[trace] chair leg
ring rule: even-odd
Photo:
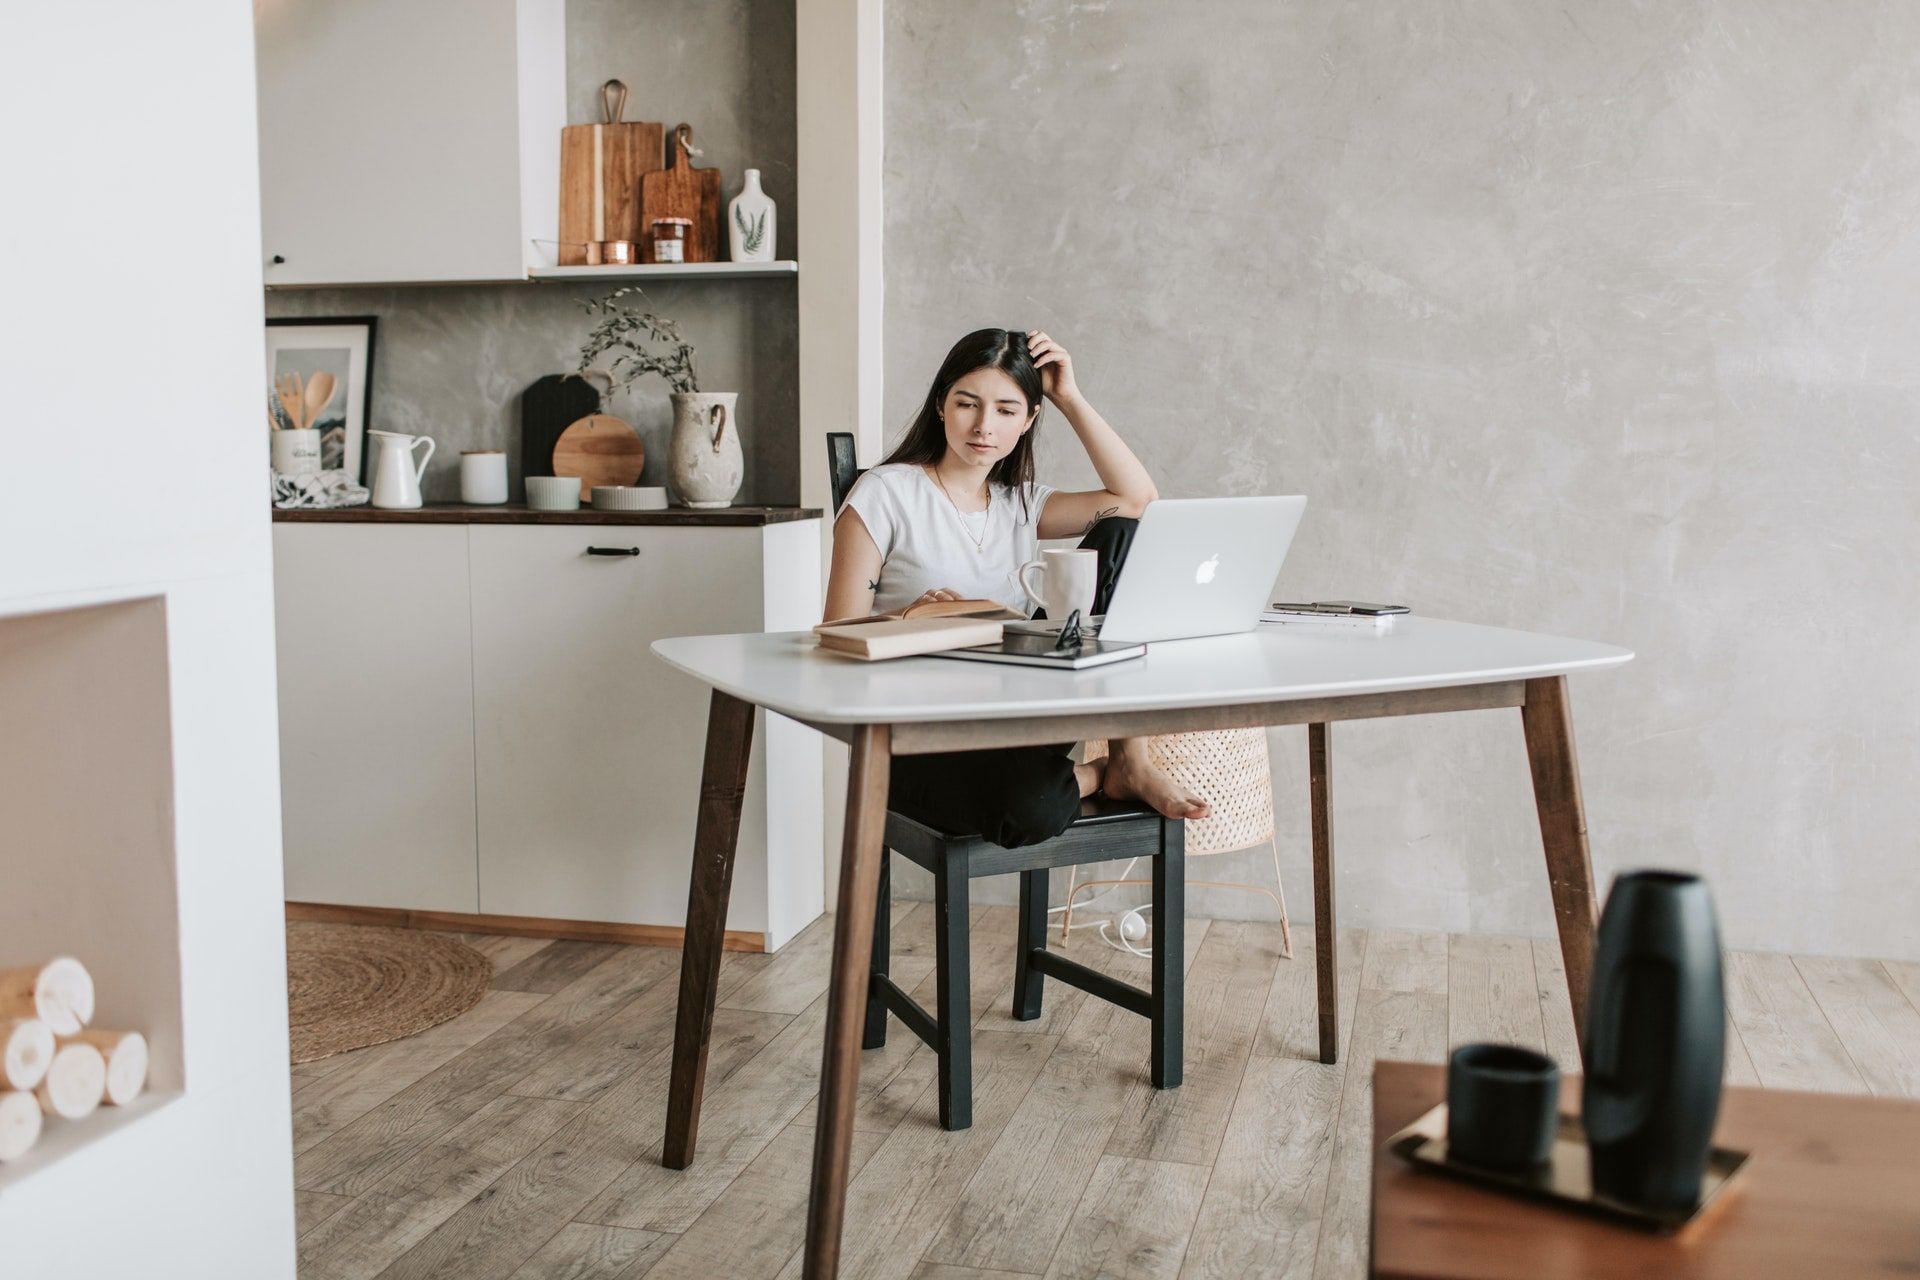
[[[876,977],[887,977],[890,971],[890,876],[891,852],[882,849],[878,877],[875,920],[871,953],[871,974]],[[887,1033],[887,1009],[876,984],[869,982],[862,1043],[863,1050],[884,1047]]]
[[[1280,924],[1282,936],[1282,957],[1289,960],[1293,958],[1289,916],[1285,896],[1276,836],[1269,841],[1274,863],[1276,892],[1280,915]]]
[[[1020,873],[1019,914],[1012,1008],[1012,1018],[1023,1021],[1039,1018],[1042,1008],[1044,975],[1029,965],[1030,952],[1047,946],[1047,904],[1049,872],[1043,868]]]
[[[1154,927],[1151,1002],[1151,1083],[1157,1088],[1174,1088],[1183,1081],[1185,852],[1183,821],[1162,820],[1160,852],[1152,861]]]
[[[969,957],[969,886],[965,853],[949,849],[935,878],[936,946],[938,1094],[940,1123],[949,1132],[971,1127],[971,1075]]]

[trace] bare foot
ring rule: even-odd
[[[1114,750],[1110,749],[1103,790],[1108,797],[1118,800],[1134,800],[1147,804],[1165,817],[1181,819],[1202,819],[1210,814],[1210,803],[1183,787],[1146,759],[1144,749]]]

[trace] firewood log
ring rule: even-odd
[[[0,1088],[30,1092],[43,1078],[54,1052],[54,1037],[50,1028],[38,1018],[0,1018]]]
[[[70,1035],[79,1031],[94,1015],[94,989],[91,977],[82,963],[70,957],[59,957],[42,965],[0,970],[0,1017],[36,1017],[47,1024],[56,1035]]]
[[[0,1164],[16,1159],[31,1149],[37,1140],[42,1127],[42,1114],[40,1106],[31,1093],[16,1091],[0,1091]]]
[[[82,1043],[69,1043],[57,1049],[46,1076],[35,1091],[44,1112],[72,1120],[84,1119],[95,1111],[104,1097],[107,1075],[106,1059],[96,1047]]]

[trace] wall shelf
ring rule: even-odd
[[[609,266],[582,266],[536,267],[529,270],[530,279],[541,281],[594,279],[601,280],[797,276],[798,264],[793,259],[768,262],[741,263],[731,262],[642,264]]]

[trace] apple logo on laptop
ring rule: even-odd
[[[1203,585],[1211,583],[1214,579],[1220,559],[1217,553],[1199,564],[1196,570],[1195,579],[1196,584]]]

